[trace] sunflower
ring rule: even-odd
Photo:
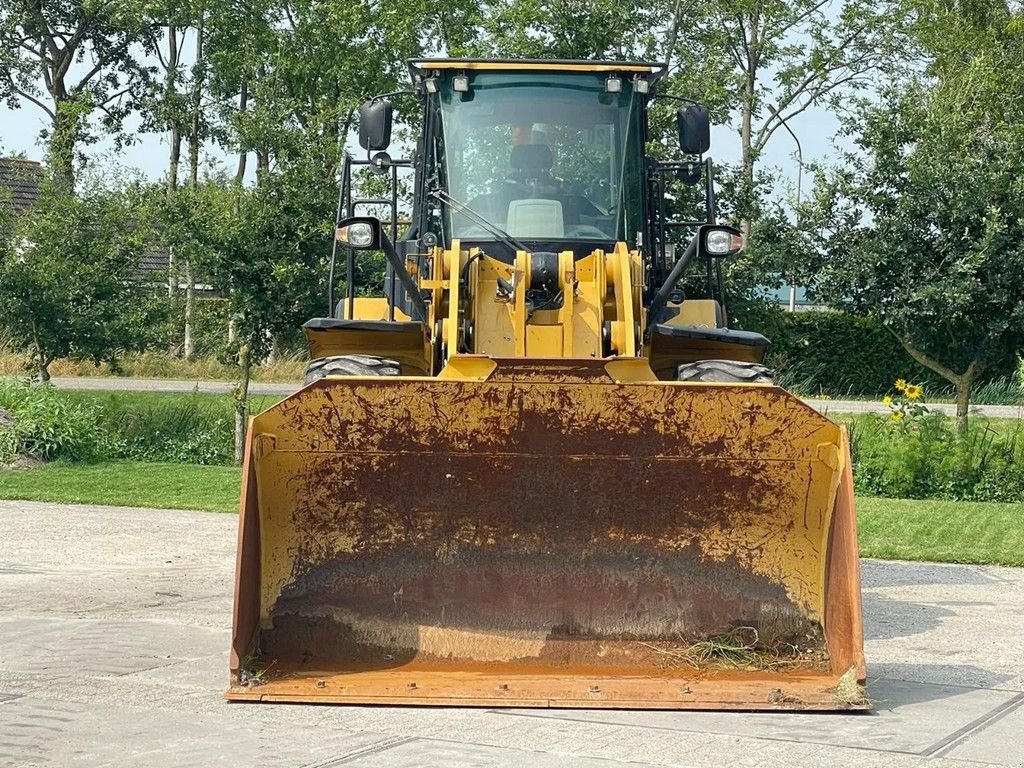
[[[896,390],[902,393],[906,392],[908,385],[907,381],[901,378],[896,380],[894,386]]]
[[[882,398],[882,404],[888,407],[892,406],[893,400],[891,396],[887,395]]]
[[[902,421],[904,417],[904,413],[898,410],[892,412],[891,416],[892,420],[898,422]]]
[[[918,385],[911,384],[906,387],[905,393],[908,399],[913,400],[919,399],[923,394],[923,388]]]

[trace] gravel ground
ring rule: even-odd
[[[503,710],[229,704],[221,698],[226,682],[236,517],[219,514],[0,501],[0,766],[293,766],[297,768],[431,766],[502,766],[610,768],[617,766],[830,766],[1024,766],[1024,569],[866,561],[863,566],[870,693],[877,711],[858,715],[757,713]]]

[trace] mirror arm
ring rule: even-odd
[[[715,195],[712,158],[706,157],[704,161],[706,219],[706,223],[715,225],[717,217],[717,203]]]
[[[683,253],[676,261],[665,280],[653,298],[648,308],[648,321],[645,336],[649,335],[651,329],[658,321],[658,317],[666,305],[669,297],[676,283],[696,256],[700,239],[703,234],[703,228],[700,228],[690,241]]]
[[[426,323],[428,315],[426,304],[423,298],[418,285],[409,273],[388,236],[381,229],[380,234],[380,247],[402,285],[408,294],[413,305],[413,319]]]

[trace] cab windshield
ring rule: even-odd
[[[639,109],[629,80],[622,77],[620,92],[606,92],[606,75],[595,73],[500,73],[478,72],[469,74],[469,91],[454,91],[450,74],[440,90],[444,165],[449,195],[516,239],[613,241],[627,239],[626,233],[635,227],[626,209],[636,207],[641,194]],[[447,210],[451,236],[465,240],[493,240],[495,236],[466,213]]]

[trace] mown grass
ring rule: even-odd
[[[237,512],[240,485],[240,470],[234,467],[210,466],[140,462],[114,462],[84,465],[57,462],[38,469],[22,470],[0,469],[0,498],[6,499],[178,509],[191,509],[216,512]]]
[[[857,499],[861,554],[866,557],[926,561],[1024,566],[1024,503],[1008,503],[868,498]]]
[[[868,558],[1024,566],[1024,504],[883,499],[867,497],[858,499],[861,554]],[[240,470],[230,467],[124,462],[87,465],[52,464],[35,470],[0,470],[0,498],[59,502],[236,512],[240,485]]]

